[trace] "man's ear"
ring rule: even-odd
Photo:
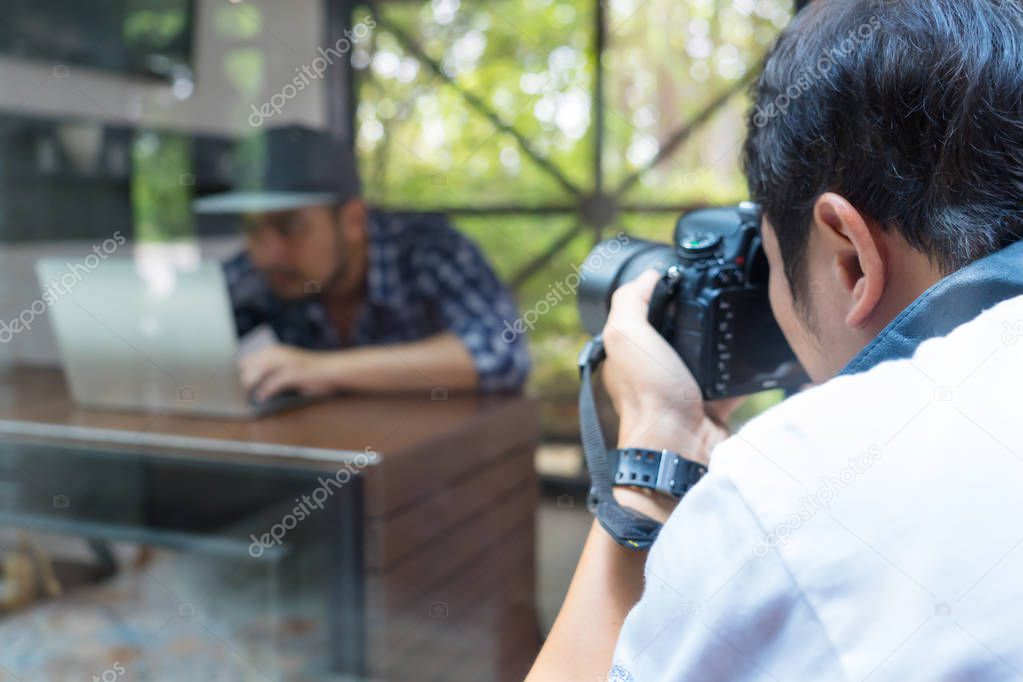
[[[885,252],[878,234],[860,212],[843,197],[830,191],[821,195],[815,203],[813,214],[815,228],[826,256],[831,262],[831,268],[849,300],[845,323],[851,327],[860,327],[867,323],[880,302],[886,286]]]
[[[364,201],[358,197],[348,201],[338,207],[338,223],[345,243],[352,244],[361,244],[366,238],[365,229],[367,217],[367,209]]]

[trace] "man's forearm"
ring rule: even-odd
[[[626,616],[642,595],[644,578],[643,571],[647,553],[626,549],[618,544],[594,521],[561,610],[528,679],[532,682],[602,679],[610,669],[614,650]],[[680,424],[674,417],[657,410],[642,410],[638,413],[623,415],[619,431],[619,446],[675,450],[688,449],[696,461],[707,462],[710,450],[725,434],[708,421],[692,428]],[[675,507],[674,499],[648,491],[619,487],[614,493],[618,502],[663,523]]]
[[[613,653],[625,618],[641,596],[644,584],[644,567],[648,553],[627,549],[619,545],[594,520],[559,615],[528,678],[528,682],[590,681],[604,678],[611,666]],[[660,521],[667,520],[675,502],[663,496],[635,489],[617,488],[614,494],[620,503]]]
[[[384,392],[424,390],[440,387],[450,390],[467,390],[475,388],[478,382],[478,376],[472,357],[460,339],[449,331],[422,340],[399,344],[356,348],[333,352],[328,364],[331,380],[337,390],[368,392]]]
[[[643,584],[643,568],[647,553],[629,550],[617,545],[595,520],[591,528],[561,611],[526,682],[568,682],[576,680],[591,682],[606,675],[611,665],[612,655],[625,617],[641,595]]]

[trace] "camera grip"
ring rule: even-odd
[[[670,341],[670,323],[669,310],[672,303],[675,286],[675,280],[666,274],[659,279],[652,292],[648,312],[648,321],[661,335]]]

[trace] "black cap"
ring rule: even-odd
[[[360,195],[361,188],[355,167],[352,149],[329,133],[297,125],[269,129],[239,141],[232,152],[230,162],[231,191],[202,197],[192,203],[197,213],[211,214],[271,212],[327,204],[340,204]]]

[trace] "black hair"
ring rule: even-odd
[[[759,202],[777,235],[786,275],[798,303],[804,275],[804,259],[814,203],[823,192],[836,191],[884,230],[896,230],[912,247],[926,254],[942,272],[949,273],[1020,238],[1023,233],[1023,4],[1018,0],[816,0],[794,18],[769,54],[756,85],[744,153],[744,168],[753,199]]]

